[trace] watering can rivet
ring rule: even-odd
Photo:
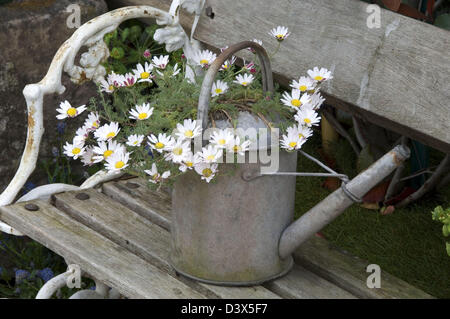
[[[25,205],[25,209],[29,211],[35,211],[39,210],[39,206],[38,206],[34,204],[30,203]]]
[[[86,200],[90,198],[90,196],[88,194],[84,193],[79,193],[74,197],[80,200]]]

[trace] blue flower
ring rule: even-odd
[[[37,271],[37,276],[43,280],[44,282],[45,283],[54,277],[54,275],[53,271],[49,268],[48,267],[41,270]]]
[[[16,284],[19,284],[24,280],[29,278],[30,274],[29,272],[25,270],[17,269],[15,272],[15,280]]]
[[[96,286],[94,285],[92,286],[91,286],[87,289],[92,290],[96,290]]]
[[[146,145],[144,148],[148,151],[148,155],[152,157],[153,159],[153,156],[154,158],[153,153],[150,147],[150,146]]]
[[[29,181],[27,182],[26,182],[24,186],[25,190],[24,189],[25,193],[27,193],[36,187],[37,186],[33,183]]]
[[[62,135],[63,134],[64,134],[66,126],[66,123],[62,121],[60,122],[58,122],[57,125],[57,129],[58,133]]]

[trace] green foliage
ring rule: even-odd
[[[448,237],[450,234],[450,207],[444,210],[441,206],[437,206],[432,212],[432,219],[435,221],[441,222],[443,224],[442,228],[442,232],[444,236],[444,237]],[[446,242],[446,250],[448,255],[450,256],[450,242]]]
[[[152,55],[160,54],[164,53],[162,46],[158,44],[153,40],[153,36],[158,26],[154,25],[145,27],[146,26],[136,20],[130,20],[121,25],[121,27],[112,32],[105,35],[104,40],[108,46],[110,51],[110,57],[104,65],[109,73],[109,72],[113,71],[119,74],[123,74],[130,71],[137,63],[143,63],[150,60]],[[144,55],[147,49],[151,54],[150,56],[146,57]]]
[[[441,28],[448,30],[450,30],[450,14],[446,13],[446,14],[439,15],[435,20],[434,25]]]

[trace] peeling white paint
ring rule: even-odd
[[[390,34],[390,33],[398,28],[400,24],[400,20],[401,19],[397,18],[396,19],[386,26],[385,35],[387,38]]]

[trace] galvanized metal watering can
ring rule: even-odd
[[[238,168],[230,168],[230,164],[221,164],[220,171],[233,169],[235,173],[218,176],[216,182],[208,184],[200,180],[196,173],[185,173],[175,183],[172,196],[172,222],[171,226],[172,242],[170,259],[172,265],[177,272],[193,279],[212,284],[242,286],[255,285],[282,276],[290,270],[293,264],[291,253],[303,242],[330,222],[387,176],[410,155],[406,147],[398,146],[352,180],[342,184],[340,188],[323,200],[294,223],[295,180],[297,161],[297,153],[290,153],[273,148],[273,140],[264,146],[260,145],[246,154],[247,160],[252,152],[279,152],[279,173],[271,176],[260,174],[263,162],[238,164]],[[214,79],[222,64],[239,50],[251,47],[255,50],[260,61],[264,91],[273,92],[272,73],[268,56],[263,47],[253,42],[246,41],[231,46],[220,55],[209,68],[203,82],[199,100],[198,118],[202,123],[203,128],[207,128],[210,93]],[[238,121],[238,127],[246,128],[253,124],[258,126],[258,122]]]

